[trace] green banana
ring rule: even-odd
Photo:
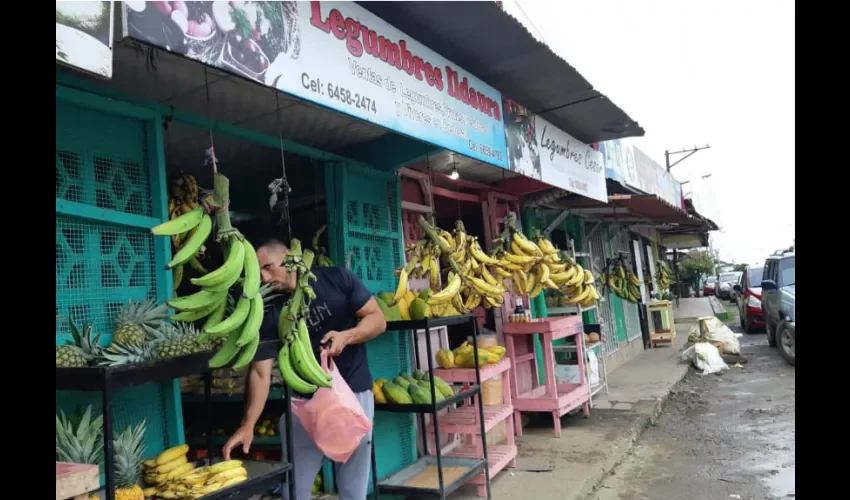
[[[197,257],[198,256],[193,256],[188,261],[191,267],[197,271],[205,274],[210,272],[200,263],[200,262]]]
[[[304,304],[303,289],[299,286],[293,294],[287,306],[281,311],[278,322],[278,334],[282,342],[289,342],[295,330],[296,324],[296,315]]]
[[[318,249],[319,247],[320,238],[321,236],[327,228],[327,224],[324,224],[318,228],[313,237],[311,242],[312,244],[312,248],[314,249]]]
[[[177,265],[185,263],[194,256],[196,255],[211,233],[212,227],[212,219],[204,213],[200,222],[195,231],[178,251],[174,255],[166,268],[171,269]]]
[[[160,224],[151,229],[152,234],[159,236],[170,236],[185,233],[198,226],[205,214],[203,207],[199,206],[192,210],[183,214],[180,216]]]
[[[256,354],[260,340],[259,334],[257,335],[246,345],[242,349],[232,367],[234,370],[238,370],[250,364]]]
[[[319,387],[303,380],[294,370],[291,363],[290,353],[290,349],[288,345],[284,345],[279,351],[278,362],[280,372],[285,383],[294,391],[301,394],[313,394]]]
[[[229,252],[227,257],[221,267],[201,277],[190,279],[191,283],[199,287],[210,288],[229,287],[233,285],[239,277],[242,271],[245,261],[245,248],[240,239],[236,238],[232,238],[229,247]]]
[[[262,323],[264,312],[264,305],[262,296],[258,294],[251,300],[250,309],[240,336],[237,341],[237,346],[241,347],[252,341],[254,336],[259,336],[259,330]]]
[[[226,342],[216,353],[210,360],[208,364],[210,368],[220,368],[228,364],[239,352],[239,348],[236,344],[241,332],[237,330],[230,334]]]
[[[216,337],[225,335],[244,324],[249,313],[252,301],[248,299],[242,298],[237,301],[236,306],[230,316],[218,323],[204,328],[205,333]]]
[[[170,316],[171,321],[193,322],[207,317],[215,312],[223,303],[226,307],[226,295],[223,294],[219,302],[213,302],[207,307],[194,310],[186,310]]]
[[[261,271],[255,249],[247,240],[243,240],[242,244],[244,248],[244,263],[243,267],[244,279],[242,295],[245,298],[251,299],[259,292],[261,279]]]
[[[330,383],[314,370],[314,367],[310,364],[311,352],[305,352],[304,345],[297,341],[293,341],[290,345],[290,354],[296,371],[301,377],[319,387],[330,387]],[[324,372],[320,368],[319,372]]]
[[[175,297],[178,289],[182,281],[184,270],[182,265],[178,265],[172,270],[173,286],[173,290]]]
[[[193,311],[210,308],[210,313],[214,305],[218,305],[219,301],[226,297],[226,291],[222,292],[216,292],[205,290],[201,290],[193,294],[184,297],[180,297],[166,301],[168,305],[178,311]]]
[[[204,325],[203,332],[199,335],[198,342],[205,342],[210,337],[210,333],[206,330],[220,323],[223,319],[227,306],[226,297],[213,311],[208,317]]]
[[[303,368],[309,376],[308,380],[320,386],[325,386],[322,384],[329,384],[331,380],[330,375],[326,373],[316,359],[312,347],[309,336],[309,331],[306,323],[306,319],[302,317],[298,323],[298,329],[293,344],[300,344],[299,348],[299,355],[300,359],[296,356],[296,360],[303,362]]]

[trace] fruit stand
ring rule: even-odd
[[[474,361],[478,363],[477,337],[478,333],[477,323],[473,315],[458,315],[440,318],[387,322],[387,332],[402,332],[424,330],[426,337],[427,367],[419,367],[418,379],[412,375],[396,377],[393,381],[377,381],[373,390],[376,394],[376,411],[418,414],[424,450],[428,450],[428,434],[424,414],[431,414],[436,444],[434,455],[425,455],[409,466],[380,481],[373,475],[373,489],[377,497],[381,494],[419,494],[436,495],[443,499],[471,479],[483,471],[486,481],[487,497],[490,498],[486,441],[481,443],[482,457],[443,456],[440,444],[440,433],[438,413],[442,410],[472,397],[480,398],[481,390],[480,372],[475,369],[475,383],[456,391],[435,375],[435,368],[433,364],[433,348],[430,341],[430,330],[439,326],[466,325],[471,329]],[[481,437],[486,434],[483,405],[477,404],[478,418]]]
[[[210,411],[209,398],[211,388],[209,363],[213,353],[195,353],[144,365],[121,365],[117,366],[56,368],[56,390],[91,391],[100,392],[103,404],[102,431],[105,436],[114,436],[113,426],[112,400],[114,393],[122,389],[151,382],[171,380],[191,375],[204,374],[204,392],[207,399],[207,407]],[[141,436],[134,436],[135,445],[129,450],[115,450],[122,441],[120,436],[114,440],[108,439],[103,440],[107,500],[123,498],[116,493],[131,484],[135,486],[139,476],[132,464],[142,464],[142,469],[160,467],[176,462],[179,469],[173,468],[162,474],[177,470],[187,474],[196,466],[185,458],[190,447],[183,445],[174,447],[160,454],[154,464],[143,463],[140,447]],[[227,488],[221,483],[218,491],[211,490],[206,499],[248,499],[256,493],[266,491],[280,484],[284,475],[292,469],[291,463],[281,463],[265,474],[238,481],[239,488]],[[275,341],[266,341],[258,344],[255,360],[271,359],[276,357],[282,343]],[[207,429],[208,466],[213,467],[212,426]],[[133,428],[131,434],[144,434],[143,422]],[[289,409],[289,392],[285,393],[285,408]],[[290,423],[291,413],[286,409],[285,420]],[[131,470],[122,469],[124,463],[129,464]],[[203,476],[203,482],[209,480],[211,476]],[[122,480],[124,474],[130,475]],[[238,470],[240,464],[232,470]]]

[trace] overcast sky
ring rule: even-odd
[[[791,244],[795,234],[795,9],[791,0],[763,0],[698,2],[675,0],[579,0],[563,2],[548,0],[518,0],[518,6],[504,1],[505,8],[544,38],[545,42],[579,71],[591,84],[621,107],[647,131],[643,138],[627,139],[663,166],[665,149],[674,150],[710,143],[711,149],[700,151],[672,169],[679,181],[694,180],[682,189],[695,192],[699,210],[723,228],[712,235],[712,242],[723,260],[751,263],[762,262],[767,254]]]

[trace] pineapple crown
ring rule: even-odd
[[[56,460],[67,462],[98,465],[103,447],[102,438],[103,416],[92,419],[92,408],[90,404],[74,429],[74,423],[66,417],[62,409],[56,417]]]
[[[84,323],[80,330],[72,319],[69,319],[69,329],[73,339],[64,339],[64,342],[58,345],[70,345],[79,348],[83,354],[89,357],[93,357],[98,355],[102,348],[100,344],[101,333],[93,335],[94,327],[93,323],[89,322]]]
[[[151,343],[146,342],[140,345],[130,344],[112,343],[108,349],[102,350],[99,355],[99,366],[114,366],[128,364],[138,364],[147,362],[155,359],[155,354]]]
[[[166,341],[174,341],[189,337],[197,336],[201,333],[195,327],[193,323],[175,321],[177,322],[162,322],[158,328],[154,328],[146,326],[145,329],[151,341],[165,340]]]
[[[164,303],[157,306],[155,300],[150,298],[140,301],[128,300],[128,303],[120,309],[116,321],[119,325],[124,324],[135,324],[156,327],[167,317],[168,304]]]
[[[141,474],[141,467],[145,450],[145,446],[143,442],[146,429],[146,423],[144,419],[135,426],[129,426],[121,433],[115,435],[113,440],[114,446],[114,467],[117,488],[128,488],[136,485]]]

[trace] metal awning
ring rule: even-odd
[[[621,109],[597,90],[569,64],[546,45],[540,42],[515,18],[503,10],[496,2],[448,1],[426,2],[385,2],[357,2],[363,7],[485,82],[584,143],[590,143],[644,135],[645,131]]]
[[[668,229],[700,232],[709,230],[704,220],[693,216],[655,195],[649,194],[614,194],[608,196],[608,203],[581,197],[571,197],[552,204],[558,208],[563,209],[575,214],[606,221],[664,226]]]

